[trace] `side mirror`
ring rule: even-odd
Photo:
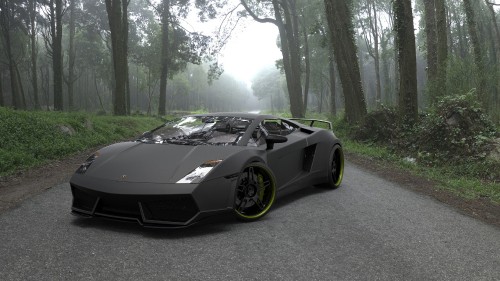
[[[270,150],[274,148],[274,144],[277,143],[283,143],[287,141],[288,140],[286,137],[279,135],[267,135],[266,138],[267,150]]]

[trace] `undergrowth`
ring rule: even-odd
[[[100,145],[111,143],[120,140],[131,138],[162,123],[159,119],[147,117],[123,117],[95,115],[84,113],[48,112],[34,111],[18,111],[0,107],[0,176],[5,176],[19,170],[39,165],[51,160],[56,159]]]
[[[488,198],[500,205],[500,159],[491,152],[499,137],[497,129],[481,108],[474,93],[470,93],[443,98],[430,112],[421,115],[418,122],[410,127],[398,121],[396,109],[382,107],[378,110],[369,113],[361,126],[355,127],[349,126],[345,120],[341,118],[334,120],[334,131],[343,140],[346,151],[388,161],[425,177],[432,179],[438,183],[440,188],[448,190],[467,198]]]

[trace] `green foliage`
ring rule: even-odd
[[[0,133],[0,175],[7,175],[17,170],[34,166],[77,152],[100,145],[129,138],[161,124],[158,119],[141,117],[125,117],[99,116],[82,113],[36,112],[17,111],[0,107]],[[63,133],[64,128],[69,129],[72,133]]]
[[[339,128],[341,136],[347,143],[347,150],[352,149],[357,153],[368,155],[378,158],[389,159],[388,155],[392,155],[401,163],[405,163],[404,158],[414,159],[417,166],[423,169],[437,168],[439,174],[446,174],[447,178],[454,179],[469,178],[477,180],[496,182],[500,181],[500,162],[488,156],[492,141],[497,135],[497,130],[481,107],[476,94],[472,91],[462,95],[448,96],[437,102],[435,108],[427,114],[420,116],[420,122],[412,126],[408,126],[398,121],[396,113],[393,109],[385,108],[369,113],[361,127],[356,128],[348,127],[346,121],[338,120],[334,121],[334,128]],[[391,153],[377,157],[380,147]]]
[[[379,110],[369,112],[365,118],[364,123],[358,129],[353,132],[353,136],[356,140],[372,142],[385,143],[389,142],[395,138],[398,134],[398,127],[396,122],[397,118],[397,112],[394,108],[390,108],[382,106]]]
[[[437,103],[435,110],[426,116],[418,129],[418,133],[415,137],[418,150],[418,156],[419,160],[427,163],[437,161],[462,163],[470,161],[483,160],[486,155],[487,145],[496,133],[496,128],[483,111],[474,92],[470,92],[463,95],[445,97]]]

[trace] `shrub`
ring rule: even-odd
[[[379,109],[368,113],[362,125],[353,131],[352,133],[355,140],[366,142],[374,142],[382,144],[389,145],[393,144],[394,140],[398,139],[399,129],[396,121],[397,119],[397,113],[395,109],[386,107],[382,107]]]
[[[418,129],[418,133],[415,137],[418,153],[419,160],[424,161],[442,161],[446,162],[451,161],[463,162],[473,159],[480,159],[485,157],[489,141],[496,135],[496,130],[494,125],[483,111],[474,92],[469,92],[463,95],[451,96],[445,97],[437,103],[436,108],[423,119]]]

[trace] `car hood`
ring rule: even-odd
[[[127,142],[112,145],[99,151],[99,156],[88,169],[84,175],[98,178],[128,182],[169,183],[175,183],[199,166],[209,160],[224,160],[244,148],[237,146],[217,146],[207,145],[197,146],[166,144],[150,144],[138,142]]]

